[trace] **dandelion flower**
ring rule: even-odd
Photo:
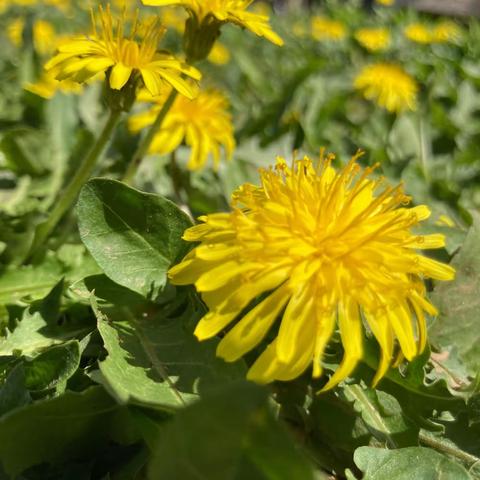
[[[400,67],[396,65],[384,63],[376,63],[365,67],[356,77],[354,83],[355,88],[361,91],[366,99],[373,100],[380,106],[385,108],[391,112],[398,113],[408,109],[415,110],[416,106],[416,97],[418,89],[415,80]]]
[[[384,6],[390,6],[394,5],[395,1],[396,0],[376,0],[376,3],[381,5]]]
[[[228,361],[235,361],[260,344],[271,330],[277,333],[274,339],[257,359],[248,372],[248,378],[259,383],[294,379],[312,365],[315,379],[322,374],[322,355],[337,325],[344,348],[344,360],[324,388],[331,388],[350,375],[363,355],[363,338],[366,325],[379,344],[381,355],[374,385],[385,375],[394,358],[395,340],[406,359],[410,360],[422,351],[426,344],[425,314],[436,315],[436,308],[427,300],[423,279],[450,280],[455,276],[452,267],[419,254],[417,250],[444,247],[444,236],[437,234],[418,236],[410,230],[431,215],[427,206],[406,207],[409,200],[401,185],[392,187],[383,180],[369,178],[374,168],[361,169],[354,158],[340,171],[333,169],[330,156],[316,164],[306,157],[290,167],[280,157],[274,169],[261,170],[261,187],[245,184],[233,193],[232,212],[211,214],[199,218],[203,223],[186,230],[184,240],[199,243],[180,263],[169,270],[170,280],[177,285],[195,284],[209,310],[196,327],[195,334],[200,340],[211,338],[234,323],[218,345],[217,355]]]
[[[137,75],[141,77],[147,90],[153,95],[160,95],[166,85],[170,85],[179,92],[189,98],[193,98],[196,93],[196,87],[182,78],[182,74],[198,80],[201,75],[198,70],[180,61],[170,54],[157,51],[158,43],[164,31],[154,22],[150,22],[141,42],[136,42],[135,37],[138,30],[145,31],[144,26],[135,21],[129,38],[124,36],[124,19],[118,21],[115,29],[109,5],[106,10],[99,6],[100,32],[97,32],[95,18],[93,18],[93,35],[73,39],[60,45],[58,49],[59,53],[47,63],[46,69],[52,71],[55,77],[59,80],[69,79],[81,83],[101,72],[108,72],[110,87],[115,90],[120,90],[125,86],[131,77]]]
[[[431,35],[434,42],[439,43],[445,43],[458,40],[461,34],[461,30],[459,26],[455,23],[451,21],[441,21],[434,27]]]
[[[52,24],[44,20],[37,20],[33,22],[32,30],[33,46],[36,52],[41,55],[47,55],[52,53],[55,48],[57,39],[55,30]],[[11,42],[17,47],[21,47],[23,44],[23,38],[25,26],[25,20],[22,18],[18,18],[9,25],[7,29],[7,35]]]
[[[385,50],[390,44],[390,34],[388,30],[384,28],[366,28],[358,30],[355,34],[355,38],[358,42],[358,43],[371,52],[375,52]]]
[[[224,23],[233,23],[249,30],[259,36],[264,37],[268,40],[277,45],[283,45],[283,41],[272,29],[270,25],[268,16],[246,11],[253,0],[142,0],[143,4],[153,6],[181,6],[185,8],[198,25],[209,25],[214,24],[218,27]]]
[[[205,166],[210,154],[212,154],[215,167],[219,165],[221,146],[229,158],[234,150],[235,144],[231,115],[228,111],[229,105],[228,101],[223,94],[215,90],[200,91],[198,96],[192,100],[178,96],[165,118],[161,128],[155,135],[150,148],[151,153],[166,154],[175,151],[183,141],[191,148],[191,153],[187,167],[191,170],[198,170]],[[135,132],[153,124],[167,96],[166,92],[164,96],[154,98],[158,104],[148,111],[132,116],[129,121],[129,128]]]
[[[420,23],[413,23],[404,28],[404,35],[410,40],[417,43],[422,44],[428,44],[432,42],[433,38],[430,29],[426,26]]]
[[[316,16],[312,18],[311,27],[312,37],[317,40],[320,41],[328,40],[333,41],[338,41],[342,40],[346,37],[347,33],[346,29],[343,23],[320,16]]]

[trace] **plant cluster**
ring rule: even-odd
[[[287,480],[480,479],[480,427],[478,301],[480,290],[480,22],[428,17],[378,0],[372,12],[362,9],[359,0],[323,2],[322,9],[274,12],[269,4],[247,0],[113,0],[94,5],[66,0],[2,0],[0,8],[3,47],[0,56],[0,479],[170,480]]]

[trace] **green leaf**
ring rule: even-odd
[[[394,397],[382,391],[362,388],[360,385],[351,385],[344,388],[345,395],[349,400],[354,402],[355,409],[361,416],[370,432],[381,442],[385,442],[388,447],[393,448],[416,444],[418,440],[418,433],[419,429],[411,421],[407,419],[403,413],[400,405]]]
[[[33,357],[41,351],[47,348],[64,342],[77,336],[82,336],[87,334],[91,330],[87,327],[67,324],[63,325],[57,325],[56,321],[60,303],[60,298],[63,288],[63,283],[61,280],[45,298],[41,303],[36,303],[29,308],[24,310],[22,318],[18,323],[12,333],[7,331],[7,336],[0,339],[0,357],[4,356],[21,355],[29,357]]]
[[[63,265],[56,259],[48,257],[42,264],[7,269],[0,276],[0,304],[14,304],[16,301],[24,299],[29,300],[35,300],[43,298],[59,280],[64,273]]]
[[[80,233],[82,240],[105,274],[115,282],[147,297],[156,297],[166,283],[166,273],[170,266],[180,259],[187,252],[188,247],[181,237],[185,229],[191,226],[191,220],[175,204],[160,196],[140,192],[116,181],[105,179],[93,179],[86,184],[81,192],[77,207]]]
[[[156,406],[169,410],[187,404],[205,392],[235,379],[245,377],[245,368],[243,362],[229,364],[215,357],[215,349],[218,341],[214,339],[200,343],[185,327],[181,318],[168,318],[162,310],[157,314],[134,315],[128,308],[123,308],[114,316],[119,318],[113,322],[94,305],[98,321],[98,328],[109,356],[100,365],[103,385],[122,403],[131,402]]]
[[[28,174],[34,176],[41,174],[44,169],[42,165],[42,161],[39,162],[38,153],[41,152],[45,157],[44,140],[44,134],[33,129],[21,128],[17,128],[6,133],[0,141],[0,150],[5,156],[12,169],[20,174]]]
[[[19,362],[9,373],[4,384],[0,389],[0,417],[2,416],[11,410],[29,404],[31,401],[30,395],[25,386],[25,374],[23,365]]]
[[[388,450],[369,447],[361,447],[354,453],[354,460],[356,464],[364,474],[363,480],[410,480],[414,479],[431,480],[439,479],[446,480],[473,480],[468,473],[463,467],[447,457],[431,449],[419,447],[412,447],[395,450]]]
[[[455,280],[451,282],[439,282],[436,286],[433,296],[433,303],[439,308],[440,314],[430,330],[431,339],[440,346],[446,348],[453,346],[457,349],[460,357],[465,363],[472,374],[476,374],[480,368],[480,331],[478,327],[480,319],[480,214],[472,211],[473,224],[460,251],[453,259],[452,265],[457,271]]]
[[[81,355],[79,341],[70,341],[59,345],[49,348],[41,353],[33,359],[26,362],[24,366],[25,372],[25,380],[27,388],[31,391],[39,391],[52,389],[65,382],[72,377],[79,367]]]
[[[130,429],[124,409],[116,404],[101,387],[93,387],[81,393],[68,392],[51,400],[40,401],[15,410],[0,419],[0,462],[7,474],[14,476],[31,466],[47,462],[65,461],[71,458],[79,459],[83,455],[92,455],[103,445],[113,439],[117,440],[117,430]]]
[[[212,480],[241,480],[247,478],[254,480],[261,479],[290,480],[294,479],[311,480],[313,476],[311,467],[298,447],[296,447],[284,428],[274,419],[268,408],[268,398],[265,390],[255,385],[241,382],[230,386],[205,397],[200,401],[180,411],[162,430],[148,473],[148,478],[152,480],[178,478],[185,480],[207,479]]]

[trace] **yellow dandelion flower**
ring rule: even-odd
[[[404,35],[410,40],[417,43],[422,44],[428,44],[432,42],[433,38],[430,29],[426,26],[420,23],[413,23],[405,27],[404,31]]]
[[[386,63],[376,63],[365,67],[356,77],[354,83],[355,88],[361,91],[366,99],[375,101],[379,105],[385,108],[391,112],[399,113],[405,110],[416,110],[416,98],[418,87],[414,79],[399,66]]]
[[[383,6],[390,6],[394,5],[395,1],[396,0],[375,0],[377,4],[379,4]]]
[[[99,7],[99,13],[101,30],[97,33],[95,17],[92,19],[93,27],[93,35],[73,39],[61,44],[58,49],[58,54],[47,63],[46,69],[52,71],[55,77],[59,80],[69,79],[81,83],[101,72],[107,72],[109,76],[109,84],[112,89],[121,90],[133,75],[141,77],[147,90],[153,95],[159,95],[166,85],[170,85],[179,92],[189,98],[193,98],[197,92],[195,86],[182,78],[182,74],[199,81],[201,75],[198,70],[180,61],[172,55],[157,50],[159,41],[164,31],[159,27],[156,22],[150,22],[143,38],[140,42],[136,41],[137,31],[145,27],[135,21],[130,36],[124,36],[124,27],[125,19],[119,20],[115,29],[110,7],[105,10]]]
[[[343,23],[320,16],[313,16],[311,23],[311,29],[312,37],[317,40],[320,41],[328,40],[333,41],[338,41],[342,40],[346,37],[347,33],[346,28]]]
[[[68,79],[67,80],[59,81],[55,79],[51,72],[45,72],[37,82],[31,83],[27,83],[24,87],[24,89],[41,97],[47,99],[51,98],[59,91],[63,93],[69,93],[80,94],[83,90],[81,85]]]
[[[184,97],[178,97],[167,114],[161,128],[156,134],[150,148],[151,153],[167,154],[177,149],[183,141],[192,149],[187,167],[191,170],[197,170],[203,168],[207,162],[210,154],[212,154],[215,168],[219,166],[221,146],[223,147],[228,157],[230,157],[235,147],[232,120],[229,110],[229,102],[223,94],[215,90],[201,91],[195,99],[191,100]],[[152,109],[132,116],[129,121],[129,127],[131,131],[136,132],[152,124],[155,120],[169,92],[165,92],[164,96],[155,98],[158,103]],[[144,95],[142,99],[147,99]]]
[[[184,240],[199,243],[180,263],[169,270],[170,280],[177,285],[195,284],[209,310],[196,327],[195,334],[200,340],[211,338],[231,324],[235,323],[218,344],[217,355],[228,361],[235,361],[258,345],[279,322],[278,334],[249,370],[247,378],[260,383],[294,379],[312,365],[314,378],[322,374],[322,355],[337,325],[344,348],[344,360],[324,388],[331,388],[350,375],[363,355],[364,323],[379,343],[381,355],[374,385],[384,376],[393,360],[396,340],[405,358],[411,360],[425,348],[426,340],[425,312],[435,316],[437,309],[427,300],[423,279],[452,280],[455,271],[449,266],[422,255],[416,249],[443,248],[446,239],[440,234],[418,236],[410,230],[431,215],[427,206],[405,208],[409,200],[401,186],[388,186],[383,179],[369,178],[375,167],[362,170],[354,158],[340,171],[333,169],[330,157],[315,164],[307,157],[290,167],[280,157],[275,168],[261,171],[261,187],[245,184],[233,194],[232,212],[200,216],[201,224],[186,230]]]
[[[225,23],[233,23],[249,30],[255,34],[268,40],[277,45],[283,45],[283,40],[272,29],[269,23],[269,17],[267,16],[247,11],[247,9],[253,0],[142,0],[143,4],[153,6],[181,6],[185,8],[191,16],[192,22],[189,27],[191,28],[191,37],[190,42],[195,42],[206,43],[202,48],[202,52],[195,52],[194,59],[201,59],[208,55],[211,47],[218,36],[220,26]],[[195,48],[192,44],[191,48]]]
[[[445,43],[458,40],[461,35],[461,30],[459,26],[455,23],[451,21],[442,21],[435,26],[432,31],[432,38],[434,42],[439,43]]]
[[[179,33],[183,34],[185,28],[185,24],[188,17],[186,15],[184,11],[180,11],[174,8],[169,8],[164,10],[161,14],[161,18],[162,24],[168,28],[176,30]]]
[[[44,20],[35,20],[32,27],[33,46],[36,52],[41,55],[47,55],[52,53],[55,49],[57,41],[55,30],[52,24]],[[7,28],[7,35],[11,42],[17,47],[21,47],[23,44],[23,38],[25,26],[25,19],[21,18],[16,18]]]
[[[228,48],[220,42],[216,42],[213,47],[208,57],[208,60],[213,63],[219,65],[224,65],[229,62],[231,57]]]
[[[384,28],[365,28],[358,30],[355,34],[355,38],[361,46],[372,52],[380,51],[384,50],[389,47],[390,43],[390,34],[388,30]]]

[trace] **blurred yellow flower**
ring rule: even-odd
[[[365,28],[358,30],[355,34],[355,38],[361,46],[372,52],[380,51],[384,50],[389,47],[390,43],[390,35],[389,31],[385,28]]]
[[[36,52],[41,55],[47,55],[52,53],[55,49],[57,41],[55,30],[52,24],[44,20],[35,20],[32,27],[33,46]],[[25,18],[17,18],[8,25],[7,30],[7,35],[10,41],[17,47],[21,47],[23,44],[23,38],[25,26]]]
[[[428,44],[432,42],[432,35],[430,29],[426,26],[420,23],[413,23],[405,27],[404,31],[404,35],[410,40],[417,43],[424,44]]]
[[[161,21],[164,26],[175,30],[180,33],[183,33],[185,29],[185,23],[188,18],[184,11],[180,11],[175,8],[169,8],[162,11],[161,16]]]
[[[416,110],[416,98],[418,87],[414,79],[399,66],[393,64],[383,63],[376,63],[365,67],[356,77],[354,83],[355,88],[361,91],[366,99],[375,101],[380,106],[385,108],[391,112],[399,113],[405,110]]]
[[[46,69],[51,71],[57,80],[71,79],[81,83],[101,72],[108,72],[109,85],[112,89],[119,90],[123,88],[132,76],[140,76],[143,80],[145,86],[152,95],[160,95],[166,84],[170,85],[179,92],[189,98],[193,98],[197,92],[197,88],[182,77],[182,74],[198,80],[202,77],[198,70],[180,61],[172,55],[157,51],[159,41],[164,32],[156,22],[149,22],[146,32],[139,43],[135,39],[136,32],[144,27],[135,22],[130,36],[124,36],[124,29],[125,19],[119,20],[115,28],[109,5],[106,10],[99,6],[100,33],[96,28],[96,19],[93,17],[93,35],[75,38],[63,43],[59,47],[59,53],[47,63]]]
[[[283,45],[282,39],[274,32],[269,24],[269,17],[246,11],[248,7],[252,2],[252,0],[142,0],[144,5],[159,6],[177,5],[183,7],[187,10],[198,25],[204,24],[210,26],[216,23],[218,27],[224,23],[233,23],[238,25],[251,31],[257,35],[265,38],[275,44],[279,45]]]
[[[230,60],[231,56],[229,51],[227,47],[221,43],[217,41],[214,45],[208,57],[208,60],[213,63],[219,65],[223,65],[227,64]]]
[[[432,33],[432,41],[439,43],[446,43],[451,41],[455,41],[459,39],[461,35],[461,30],[459,26],[452,21],[445,20],[440,22],[433,28]]]
[[[213,90],[201,91],[195,99],[191,100],[184,97],[178,97],[167,114],[161,128],[156,134],[150,148],[151,153],[167,154],[177,149],[183,141],[192,149],[187,167],[191,170],[197,170],[203,168],[207,162],[210,154],[212,154],[215,168],[218,168],[220,160],[220,150],[222,146],[229,158],[235,147],[232,120],[229,111],[229,103],[226,97],[218,91]],[[169,92],[165,92],[165,94],[154,99],[142,95],[141,99],[158,102],[155,106],[149,110],[132,116],[129,120],[129,127],[131,131],[136,132],[153,124]]]
[[[320,16],[313,16],[311,23],[311,31],[313,38],[319,41],[328,40],[335,41],[339,41],[345,38],[347,34],[347,30],[343,23]]]
[[[379,4],[385,6],[390,6],[394,5],[395,1],[396,0],[375,0],[377,4]]]
[[[442,248],[446,241],[440,233],[422,236],[411,233],[411,229],[430,216],[430,210],[424,205],[406,209],[409,199],[404,193],[402,185],[391,187],[382,179],[369,178],[375,167],[362,170],[354,158],[339,172],[331,166],[333,155],[316,163],[306,157],[289,167],[284,159],[278,158],[276,168],[261,170],[261,187],[244,184],[232,196],[232,212],[211,214],[199,218],[203,223],[186,230],[184,240],[199,243],[179,264],[170,269],[169,276],[175,285],[195,284],[209,310],[196,327],[195,334],[201,341],[213,337],[235,322],[217,346],[217,355],[228,361],[235,361],[260,344],[270,330],[278,334],[250,368],[247,378],[260,383],[294,379],[312,365],[314,378],[322,375],[322,355],[337,325],[344,348],[343,361],[324,389],[331,388],[350,375],[363,355],[364,321],[379,344],[381,355],[374,385],[384,376],[392,362],[396,339],[405,358],[411,360],[424,349],[427,340],[425,314],[434,315],[438,312],[427,299],[423,279],[452,280],[455,272],[451,267],[418,253],[418,249]],[[273,328],[278,319],[279,328]]]
[[[37,82],[31,83],[27,83],[24,87],[24,89],[41,97],[46,99],[50,99],[58,92],[79,94],[83,90],[81,85],[68,79],[61,81],[56,80],[52,74],[46,71]]]

